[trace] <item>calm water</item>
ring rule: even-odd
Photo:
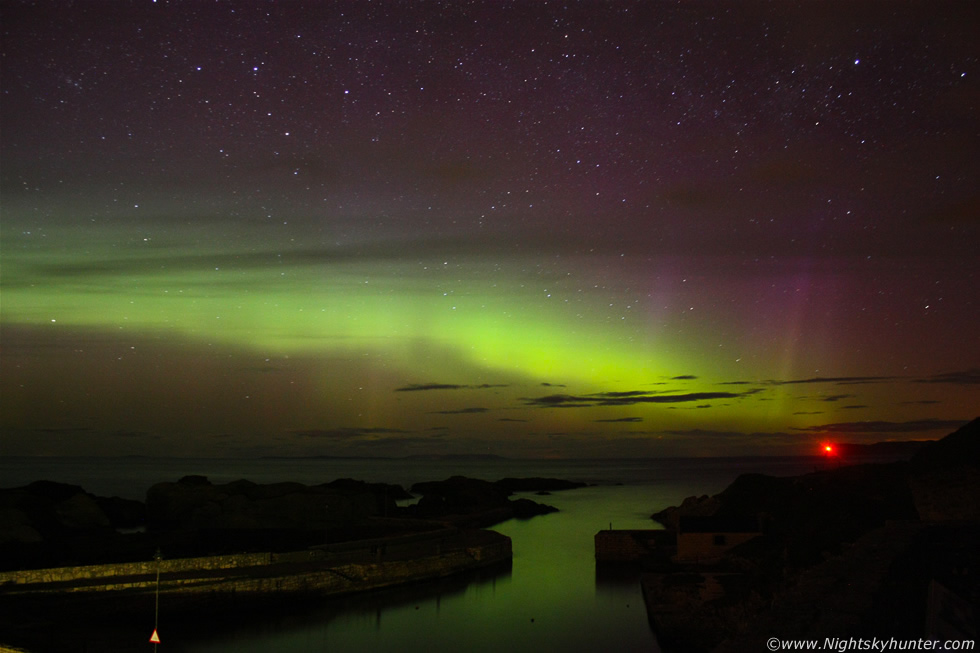
[[[11,488],[41,478],[76,484],[97,495],[142,499],[147,488],[156,481],[173,481],[186,474],[203,474],[216,484],[243,478],[262,483],[290,480],[311,484],[342,478],[399,483],[407,488],[416,481],[445,479],[455,473],[491,481],[510,476],[547,476],[587,482],[594,486],[532,498],[558,507],[560,512],[527,520],[512,520],[493,528],[512,538],[514,555],[512,568],[358,597],[319,602],[288,614],[254,615],[235,621],[167,623],[166,605],[161,605],[160,632],[167,650],[197,653],[239,652],[376,651],[658,651],[655,636],[650,630],[637,581],[630,579],[615,581],[595,577],[593,535],[602,528],[652,528],[651,513],[693,494],[714,494],[726,487],[739,473],[754,472],[789,475],[813,471],[819,461],[792,458],[563,461],[443,461],[341,460],[53,459],[7,458],[0,461],[0,485]]]

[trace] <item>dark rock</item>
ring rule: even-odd
[[[524,498],[520,498],[511,501],[510,503],[513,509],[515,517],[524,519],[540,515],[558,512],[558,509],[552,506],[535,502],[529,499]]]
[[[911,459],[912,466],[917,470],[970,466],[980,466],[980,416],[938,441],[928,444]]]
[[[20,489],[32,496],[54,502],[58,502],[66,500],[78,494],[84,494],[85,492],[83,488],[79,486],[43,480],[32,483]]]
[[[162,483],[152,486],[147,493],[147,520],[150,527],[157,530],[178,529],[186,530],[205,529],[260,530],[264,529],[297,530],[330,530],[346,528],[362,520],[384,513],[385,507],[370,487],[349,485],[341,489],[325,486],[307,486],[297,483],[256,484],[248,481],[237,481],[223,485],[213,485],[201,477],[187,477],[176,483]],[[389,506],[394,507],[393,498]]]
[[[445,511],[453,513],[468,513],[502,506],[508,503],[509,491],[491,482],[459,476],[455,476],[443,481],[420,482],[413,485],[411,489],[413,493],[422,494],[423,498],[435,496],[442,500],[437,502],[430,498],[426,503],[434,507],[438,506]]]
[[[99,498],[87,493],[79,486],[57,483],[49,481],[39,481],[24,487],[0,490],[0,534],[0,539],[19,541],[23,538],[13,533],[18,532],[30,540],[63,538],[75,532],[91,530],[108,530],[113,524],[101,506]]]
[[[401,485],[380,483],[371,483],[350,479],[338,479],[324,485],[328,487],[341,490],[349,490],[359,492],[370,492],[378,496],[386,497],[392,500],[403,500],[414,499],[413,495],[407,492]]]
[[[56,518],[68,529],[80,529],[107,528],[111,525],[109,519],[98,505],[94,498],[84,493],[78,493],[56,504],[55,509]]]
[[[693,496],[685,498],[680,506],[671,506],[651,515],[652,519],[660,523],[669,530],[677,530],[680,516],[711,516],[716,512],[720,504],[718,498],[705,495],[699,497]]]
[[[980,495],[980,418],[977,418],[944,438],[926,447],[911,460],[911,485],[920,519],[933,522],[946,521],[980,520],[980,503],[975,498]]]
[[[95,500],[114,528],[131,528],[144,525],[146,520],[146,511],[145,506],[142,502],[114,497],[95,497]]]
[[[557,511],[555,508],[534,502],[529,499],[509,500],[510,491],[498,484],[476,479],[456,476],[444,481],[420,482],[412,486],[412,492],[424,495],[417,504],[408,508],[408,513],[421,518],[446,520],[458,525],[486,527],[517,516],[525,517]]]
[[[33,524],[30,516],[23,510],[11,507],[0,508],[0,545],[11,543],[35,543],[43,541],[43,536]]]
[[[78,486],[46,481],[39,481],[23,487],[0,490],[0,567],[7,569],[80,564],[94,564],[103,560],[99,557],[114,547],[115,528],[141,519],[142,504],[115,498],[108,499],[91,495]]]

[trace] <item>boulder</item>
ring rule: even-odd
[[[61,524],[70,529],[81,529],[108,528],[111,524],[109,519],[93,497],[85,493],[77,493],[55,505],[55,515]]]

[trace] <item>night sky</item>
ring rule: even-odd
[[[980,170],[980,3],[904,2],[224,2],[144,0],[33,2],[1,2],[0,157],[1,453],[32,455],[334,455],[485,454],[562,457],[780,454],[810,452],[823,440],[859,442],[938,438],[980,413],[978,178]]]

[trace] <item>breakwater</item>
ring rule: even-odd
[[[123,597],[157,591],[169,595],[199,595],[256,596],[298,593],[331,596],[375,589],[446,576],[510,560],[512,555],[511,539],[492,531],[446,529],[441,531],[344,543],[282,553],[250,553],[127,563],[0,572],[0,596],[64,596],[81,593]]]

